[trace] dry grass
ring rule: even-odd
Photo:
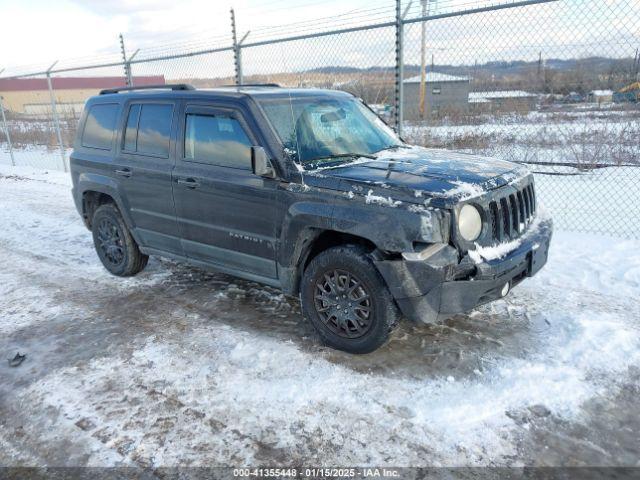
[[[481,155],[494,156],[523,163],[532,162],[561,162],[573,165],[580,170],[587,170],[606,165],[640,165],[640,115],[638,111],[617,113],[589,112],[578,116],[567,113],[551,114],[534,119],[515,115],[495,117],[492,123],[473,123],[461,128],[449,123],[439,125],[427,124],[410,129],[404,138],[410,143],[431,147],[458,150]]]

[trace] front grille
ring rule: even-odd
[[[506,241],[517,238],[526,228],[533,218],[536,210],[535,191],[533,184],[528,184],[520,190],[513,194],[508,195],[501,198],[496,198],[491,201],[488,209],[491,225],[491,241],[498,242]]]

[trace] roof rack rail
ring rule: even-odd
[[[222,85],[216,88],[232,88],[253,87],[273,87],[278,88],[282,87],[279,84],[275,83],[245,83],[238,85],[234,84]]]
[[[189,84],[160,84],[158,85],[147,85],[127,87],[121,87],[105,89],[101,90],[99,94],[101,95],[118,93],[125,91],[131,91],[153,89],[159,89],[182,90],[196,90],[193,86]]]

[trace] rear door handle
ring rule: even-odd
[[[127,168],[122,168],[124,169],[116,169],[115,172],[118,175],[126,177],[131,177],[132,174],[131,170]]]
[[[198,188],[200,184],[195,179],[191,178],[179,178],[177,181],[178,184],[187,186],[189,188],[193,189]]]

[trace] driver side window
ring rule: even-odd
[[[186,161],[251,170],[251,149],[252,143],[238,120],[229,115],[209,115],[188,113],[186,117],[184,147],[184,156]]]

